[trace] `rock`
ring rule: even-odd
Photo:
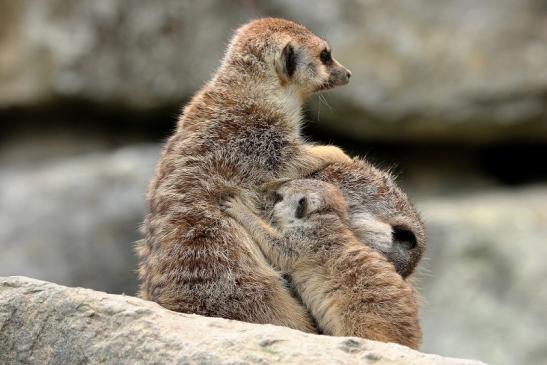
[[[161,6],[144,1],[129,3],[117,0],[85,2],[81,1],[48,0],[41,3],[26,1],[18,3],[1,2],[0,8],[6,32],[0,32],[0,47],[10,50],[0,55],[0,98],[2,105],[31,105],[63,98],[74,98],[109,104],[118,102],[140,108],[182,101],[182,97],[187,97],[205,81],[218,64],[233,26],[242,22],[253,13],[251,7],[243,7],[241,14],[233,5],[218,1],[183,2],[174,0],[165,1]]]
[[[335,93],[330,103],[334,110],[327,107],[322,108],[320,123],[323,128],[335,130],[353,138],[372,138],[439,142],[443,139],[448,140],[489,141],[501,138],[525,137],[545,140],[547,136],[547,35],[545,2],[533,0],[489,0],[478,2],[470,0],[359,1],[335,2],[323,1],[313,7],[305,3],[286,0],[287,12],[325,35],[334,46],[334,53],[353,71],[352,82]]]
[[[159,154],[159,146],[141,145],[109,152],[96,153],[44,162],[37,167],[33,165],[4,167],[0,176],[0,261],[0,275],[30,275],[68,285],[79,285],[117,293],[136,293],[136,259],[132,251],[133,242],[140,238],[138,227],[144,218],[146,188]]]
[[[524,189],[483,191],[458,195],[453,197],[430,198],[417,201],[426,223],[429,237],[426,258],[422,264],[425,270],[418,281],[424,299],[422,309],[422,322],[424,333],[423,350],[450,356],[478,357],[493,364],[547,364],[545,341],[547,337],[547,288],[544,284],[547,279],[547,267],[544,262],[547,255],[547,186],[537,186]]]
[[[219,0],[192,2],[165,0],[161,5],[145,1],[104,0],[100,1],[29,0],[0,3],[0,58],[0,107],[31,107],[36,104],[76,99],[98,104],[122,104],[134,108],[158,107],[182,103],[210,77],[234,28],[251,18],[269,15],[280,16],[300,21],[333,44],[335,56],[353,71],[352,83],[328,95],[333,111],[327,106],[320,107],[320,126],[356,138],[371,138],[413,140],[465,139],[482,141],[508,137],[547,139],[547,28],[545,24],[547,9],[544,2],[536,0],[484,0],[479,3],[471,0],[415,1],[376,0],[364,1],[352,0],[335,2],[324,0],[254,2],[244,1],[227,3]],[[317,101],[310,114],[315,119],[319,114]]]
[[[307,334],[291,329],[269,325],[258,325],[216,318],[171,312],[154,303],[127,296],[112,295],[87,289],[69,288],[46,282],[22,277],[0,278],[0,364],[17,363],[39,364],[48,363],[94,363],[127,364],[141,363],[154,364],[175,363],[188,364],[411,364],[481,365],[479,361],[453,359],[420,353],[399,345],[368,341],[356,338],[333,337]]]

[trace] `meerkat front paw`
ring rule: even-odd
[[[338,162],[343,163],[348,163],[353,161],[351,157],[350,157],[340,148],[336,146],[328,145],[323,146],[311,146],[311,153],[318,157],[322,159],[327,163],[334,163]]]
[[[233,217],[237,212],[242,210],[246,208],[246,205],[241,198],[240,194],[232,193],[225,193],[221,198],[219,204],[221,211]]]

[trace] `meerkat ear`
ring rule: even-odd
[[[294,47],[290,41],[284,47],[281,53],[279,58],[276,63],[276,70],[281,80],[285,81],[285,82],[292,78],[296,69],[296,61],[297,57]]]

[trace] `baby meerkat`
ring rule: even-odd
[[[306,331],[314,330],[306,311],[290,294],[279,275],[266,260],[247,232],[239,225],[220,211],[219,202],[222,194],[239,189],[249,194],[256,193],[262,184],[273,179],[303,177],[331,163],[350,160],[341,150],[333,146],[316,146],[305,143],[300,133],[303,103],[312,93],[348,83],[351,73],[333,58],[329,44],[301,25],[287,20],[269,18],[252,21],[237,30],[215,75],[192,99],[184,109],[175,133],[167,142],[148,192],[148,212],[143,229],[145,236],[136,246],[139,257],[140,296],[175,311],[221,317],[249,322],[278,324]]]
[[[380,252],[395,266],[397,272],[405,278],[412,274],[422,257],[426,246],[426,237],[424,225],[418,213],[406,194],[396,183],[391,174],[375,167],[365,159],[354,158],[354,161],[334,163],[312,174],[310,178],[321,180],[335,185],[342,193],[347,204],[351,229],[359,240]]]
[[[351,228],[355,235],[360,241],[381,253],[394,265],[397,272],[405,278],[409,277],[415,270],[423,255],[426,245],[426,237],[424,225],[418,213],[406,194],[397,184],[391,174],[375,167],[365,159],[354,158],[353,161],[333,163],[309,176],[311,178],[333,184],[341,191],[348,207],[348,215]],[[267,217],[271,212],[275,198],[275,194],[264,194],[259,205],[263,215]],[[265,185],[265,189],[273,191],[286,180],[272,181]]]
[[[331,184],[316,180],[303,179],[290,181],[282,185],[276,192],[278,199],[272,210],[272,225],[264,221],[243,203],[239,196],[226,199],[223,204],[224,210],[247,230],[259,245],[267,258],[280,269],[288,272],[292,278],[292,284],[301,297],[303,303],[314,317],[322,333],[339,336],[357,336],[368,339],[398,343],[417,349],[421,340],[421,331],[418,319],[418,307],[415,291],[394,269],[382,254],[362,243],[352,232],[346,203],[340,190]]]

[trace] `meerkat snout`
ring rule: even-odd
[[[329,76],[326,83],[322,87],[322,89],[328,89],[332,87],[344,85],[348,83],[351,76],[351,71],[342,65],[332,57],[330,49],[325,48],[320,54],[319,59],[320,57],[321,62],[326,68]]]

